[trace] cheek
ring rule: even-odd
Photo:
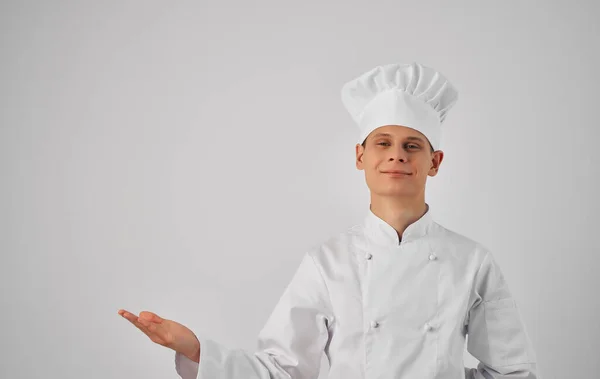
[[[380,174],[378,171],[377,167],[373,166],[369,166],[365,167],[365,176],[368,180],[372,182],[380,180]]]
[[[431,165],[429,161],[422,161],[415,165],[415,171],[419,173],[419,175],[426,175],[429,171],[431,167]]]

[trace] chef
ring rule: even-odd
[[[247,351],[226,346],[201,334],[193,333],[199,343],[196,356],[175,351],[175,369],[183,379],[317,379],[323,352],[329,358],[329,379],[481,379],[506,378],[539,379],[536,356],[517,304],[491,251],[480,243],[446,228],[435,221],[425,197],[426,180],[439,172],[443,158],[440,143],[442,122],[458,98],[457,91],[444,75],[426,66],[414,63],[381,65],[363,73],[341,87],[342,102],[360,129],[356,149],[356,167],[364,172],[370,195],[370,204],[361,221],[305,252],[297,269],[259,334],[256,351]],[[463,367],[464,345],[479,362],[476,368]]]

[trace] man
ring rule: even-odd
[[[370,194],[370,205],[364,220],[307,252],[259,335],[257,351],[253,352],[228,348],[212,340],[197,335],[182,325],[149,312],[142,312],[139,317],[122,310],[118,311],[156,342],[175,350],[176,370],[183,379],[257,379],[278,378],[311,379],[318,376],[322,354],[326,354],[330,361],[329,379],[373,378],[392,379],[460,379],[520,378],[538,379],[535,354],[518,309],[500,269],[489,250],[479,243],[445,228],[434,221],[425,198],[426,179],[439,171],[444,156],[439,147],[442,121],[457,99],[457,90],[442,74],[417,63],[378,66],[347,83],[342,88],[342,102],[359,126],[360,134],[356,149],[356,168],[364,171]],[[476,369],[463,367],[463,353],[468,334],[467,350],[481,362]]]

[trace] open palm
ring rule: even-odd
[[[199,343],[194,333],[188,328],[183,325],[172,320],[162,318],[156,314],[148,311],[142,311],[138,316],[121,308],[118,313],[138,328],[154,342],[160,345],[167,347],[183,354],[192,359],[199,354]]]

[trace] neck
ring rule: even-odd
[[[416,199],[371,196],[370,210],[377,216],[394,228],[398,234],[400,240],[405,229],[424,215],[428,209],[428,206],[425,202],[423,197]]]

